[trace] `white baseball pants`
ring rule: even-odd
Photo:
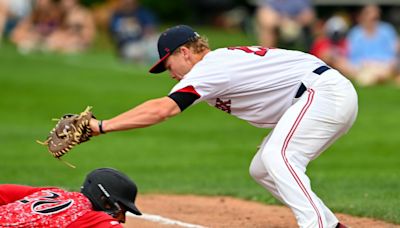
[[[356,118],[358,108],[356,91],[350,82],[336,70],[330,69],[319,75],[311,73],[304,78],[303,84],[309,89],[299,98],[293,104],[285,113],[271,132],[263,141],[259,150],[252,160],[250,167],[250,175],[261,185],[272,193],[278,199],[290,207],[294,214],[300,227],[315,228],[335,227],[338,221],[334,214],[330,211],[312,190],[309,179],[305,173],[308,163],[317,157],[339,137],[349,130]]]

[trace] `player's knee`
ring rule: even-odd
[[[281,170],[281,166],[283,165],[282,158],[282,157],[278,155],[280,154],[273,151],[267,151],[263,154],[262,159],[263,163],[267,172],[273,175]]]
[[[267,174],[265,169],[262,169],[258,166],[253,163],[252,163],[249,168],[249,173],[252,178],[256,180],[256,181],[261,179],[267,175],[265,174]]]

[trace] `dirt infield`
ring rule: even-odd
[[[237,228],[255,228],[259,227],[272,228],[286,228],[297,227],[293,216],[291,212],[288,208],[281,206],[271,206],[260,203],[241,200],[229,197],[209,197],[189,195],[139,195],[137,201],[137,206],[145,215],[142,219],[134,217],[129,217],[125,227],[131,228],[135,227],[146,228],[175,228],[190,227],[194,228],[198,227]],[[342,214],[336,214],[340,221],[349,226],[355,228],[359,227],[362,228],[368,227],[381,228],[400,228],[400,225],[396,225],[368,218],[360,218]],[[164,221],[149,221],[152,219],[146,219],[146,215],[154,215],[161,216],[173,221],[168,223]],[[174,223],[174,221],[182,222],[185,224]]]

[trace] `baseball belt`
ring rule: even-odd
[[[318,74],[316,75],[320,75],[331,68],[325,65],[319,67],[314,70],[313,69],[313,73]],[[306,87],[302,82],[295,96],[295,98],[297,98],[301,97],[306,90],[308,89]]]

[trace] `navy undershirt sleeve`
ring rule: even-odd
[[[179,107],[181,111],[185,110],[188,107],[195,101],[199,98],[199,95],[193,93],[187,92],[175,92],[167,96],[174,100]]]

